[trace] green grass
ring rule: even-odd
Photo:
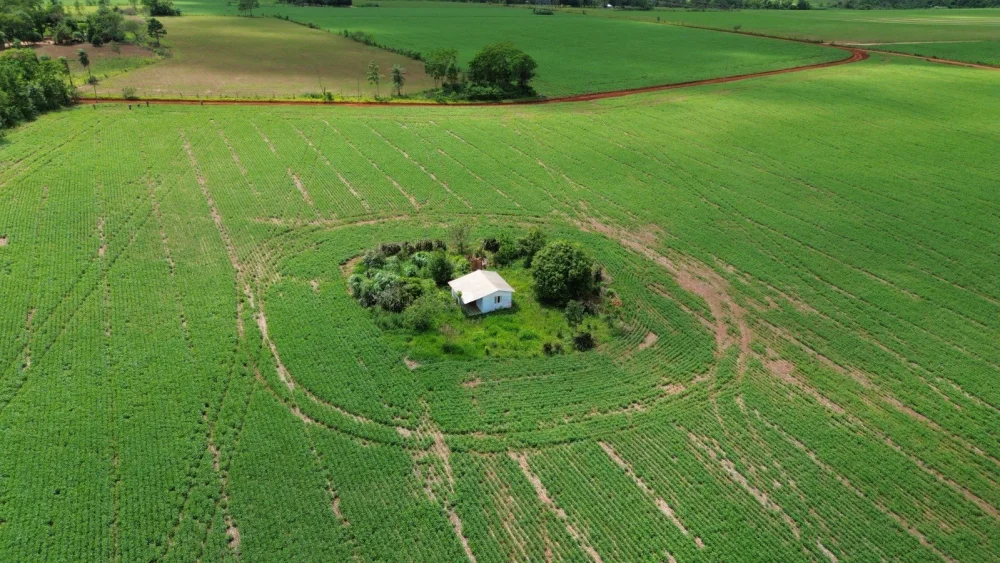
[[[80,86],[91,74],[102,80],[114,76],[128,72],[159,61],[159,57],[150,50],[133,45],[123,44],[119,46],[120,51],[116,54],[108,44],[96,47],[87,44],[65,46],[61,45],[46,45],[35,48],[39,56],[46,55],[54,58],[65,57],[69,63],[74,82],[83,90],[91,89],[87,85]],[[90,59],[89,73],[78,61],[78,49],[86,51]]]
[[[856,45],[871,49],[923,55],[981,64],[999,65],[1000,57],[1000,9],[900,10],[830,10],[802,11],[754,10],[700,12],[677,10],[656,10],[648,12],[589,11],[588,15],[639,21],[658,21],[690,26],[729,30],[740,25],[740,31],[773,36]],[[566,10],[567,13],[580,13],[580,10]]]
[[[423,2],[385,2],[378,8],[328,9],[279,5],[263,8],[261,13],[286,15],[299,22],[309,22],[334,32],[345,30],[370,32],[380,44],[427,53],[437,48],[458,49],[460,65],[465,66],[482,47],[495,42],[511,41],[538,61],[538,75],[533,84],[541,95],[554,96],[632,88],[749,73],[810,64],[846,58],[844,52],[810,45],[798,45],[750,37],[732,36],[638,22],[560,14],[548,17],[534,16],[529,9],[470,4]]]
[[[960,40],[1000,40],[1000,9],[898,10],[836,10],[785,11],[781,10],[694,11],[664,9],[646,12],[589,11],[588,15],[645,21],[657,20],[720,29],[730,29],[739,24],[744,31],[776,36],[806,39],[815,41],[868,43],[913,41]]]
[[[534,284],[530,271],[523,268],[501,268],[496,270],[515,288],[513,308],[478,316],[468,316],[458,307],[447,307],[436,316],[433,328],[419,333],[407,328],[390,329],[389,333],[396,344],[412,360],[424,362],[445,359],[538,357],[543,355],[543,345],[559,343],[565,353],[574,353],[572,337],[575,333],[568,323],[563,310],[557,307],[542,306],[533,295]],[[594,315],[587,315],[578,329],[591,332],[598,344],[606,344],[612,332],[607,323]],[[440,290],[438,297],[451,303],[450,291]]]
[[[524,107],[283,107],[89,106],[48,114],[10,133],[0,152],[0,554],[10,560],[417,560],[421,561],[563,559],[720,561],[779,560],[987,560],[1000,550],[1000,435],[1000,290],[996,145],[1000,142],[994,73],[875,54],[864,63],[740,82],[584,103]],[[541,226],[552,236],[579,242],[604,266],[623,304],[624,332],[596,351],[552,357],[472,358],[408,367],[400,350],[348,293],[340,265],[381,241],[438,238],[458,219],[472,219],[483,232]]]
[[[300,97],[310,94],[319,95],[324,87],[337,98],[373,98],[377,92],[388,97],[391,88],[388,75],[392,65],[398,64],[406,70],[405,94],[429,88],[434,84],[423,71],[423,65],[404,57],[357,43],[329,33],[270,18],[200,17],[184,17],[163,19],[168,34],[162,41],[171,48],[172,56],[157,64],[105,80],[98,87],[98,93],[120,96],[123,86],[136,87],[139,97],[156,98],[182,97],[279,98]],[[364,79],[370,61],[374,61],[381,67],[382,83],[378,90]]]

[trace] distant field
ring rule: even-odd
[[[320,92],[323,85],[336,96],[357,97],[359,90],[363,96],[372,97],[377,91],[364,80],[367,67],[372,59],[379,64],[383,76],[380,91],[383,96],[388,95],[390,88],[388,73],[394,63],[406,69],[404,93],[422,90],[432,86],[432,81],[423,71],[423,65],[401,56],[363,45],[323,31],[308,28],[272,18],[199,17],[163,18],[168,34],[163,41],[172,48],[172,57],[157,64],[102,81],[97,92],[108,95],[121,95],[123,86],[135,86],[140,97],[287,97]]]
[[[1000,66],[1000,40],[994,41],[925,42],[884,44],[865,47],[870,49],[913,54],[923,56],[956,60],[989,65]]]
[[[467,64],[481,47],[494,42],[511,41],[534,57],[539,65],[535,87],[542,95],[554,96],[632,88],[756,72],[823,62],[845,58],[845,52],[810,45],[802,45],[638,22],[574,15],[536,16],[523,7],[505,8],[494,5],[391,1],[379,3],[381,7],[343,9],[279,5],[265,7],[261,13],[287,15],[298,21],[314,23],[335,33],[344,29],[365,31],[373,34],[379,43],[426,53],[436,48],[456,48],[463,64]]]
[[[1000,40],[1000,9],[908,10],[839,10],[783,11],[777,10],[695,11],[661,9],[648,12],[589,11],[603,17],[651,21],[659,20],[728,30],[739,24],[743,30],[778,36],[835,42],[854,42],[867,43],[913,41],[966,40]]]
[[[1000,550],[1000,216],[997,73],[875,54],[867,63],[596,102],[524,107],[310,107],[88,106],[52,113],[10,133],[0,150],[0,559],[15,561],[662,561],[991,561]],[[478,238],[505,226],[535,226],[582,244],[600,262],[625,306],[613,346],[559,357],[430,361],[414,367],[348,293],[341,264],[378,242],[445,237],[445,226],[459,218],[475,221]]]

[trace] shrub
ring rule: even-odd
[[[139,98],[136,88],[132,86],[127,86],[122,88],[123,98],[127,100],[138,100]]]
[[[573,341],[574,348],[579,351],[586,351],[594,348],[596,343],[591,333],[589,332],[582,332],[574,336]]]
[[[385,264],[385,254],[378,250],[372,249],[366,252],[362,259],[362,263],[369,269],[377,269],[382,268]]]
[[[532,227],[525,236],[520,238],[517,242],[519,254],[525,257],[525,266],[530,268],[533,262],[534,256],[546,245],[546,237],[543,231],[538,227]]]
[[[409,297],[400,283],[394,283],[385,288],[382,292],[378,294],[377,301],[378,305],[383,309],[390,312],[398,313],[403,311],[409,303]]]
[[[573,328],[577,327],[583,320],[586,311],[580,301],[575,300],[571,300],[567,302],[564,312],[568,323]]]
[[[404,313],[404,324],[409,328],[418,332],[422,332],[433,328],[434,322],[434,318],[441,309],[440,302],[432,295],[426,295],[417,299],[408,307]]]
[[[563,240],[557,240],[545,246],[535,255],[532,268],[536,295],[539,300],[561,306],[571,299],[583,300],[590,292],[593,286],[593,262],[579,246]]]
[[[495,259],[498,265],[504,266],[513,263],[520,255],[518,251],[518,246],[514,240],[508,235],[504,234],[499,237],[498,242],[499,247],[495,254]]]
[[[491,252],[496,252],[500,249],[500,244],[498,240],[494,237],[488,237],[483,240],[482,248],[486,251]]]
[[[427,268],[431,278],[440,286],[444,285],[453,278],[454,266],[443,251],[439,251],[434,253],[429,260]]]

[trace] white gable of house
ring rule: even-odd
[[[513,293],[514,289],[496,272],[484,270],[478,270],[449,282],[449,285],[454,293],[461,293],[462,304],[467,304],[482,298],[498,292]]]

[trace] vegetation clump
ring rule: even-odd
[[[615,324],[617,307],[604,307],[600,282],[594,271],[601,271],[579,247],[562,240],[549,241],[544,231],[536,227],[518,236],[504,231],[475,240],[472,223],[461,221],[449,226],[447,241],[431,240],[384,243],[368,250],[358,258],[348,279],[348,288],[357,302],[371,311],[377,324],[393,338],[398,339],[411,357],[427,360],[448,357],[486,357],[548,356],[593,349]],[[469,314],[453,298],[448,282],[475,269],[497,270],[516,290],[513,307],[484,315]],[[600,315],[610,318],[610,322],[595,322]],[[539,292],[539,279],[545,287]]]
[[[65,62],[46,57],[38,57],[35,52],[29,49],[11,49],[0,54],[0,137],[6,128],[10,128],[22,122],[33,120],[40,114],[72,103],[72,89],[66,80],[68,72]]]

